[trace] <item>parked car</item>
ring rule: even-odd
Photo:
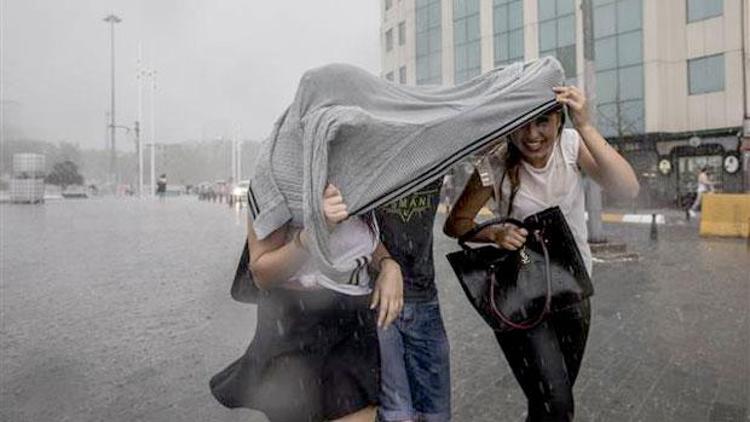
[[[177,196],[181,196],[187,193],[186,187],[183,185],[177,185],[179,184],[173,185],[167,184],[164,192],[165,196],[169,196],[172,197]]]
[[[64,189],[61,194],[63,198],[70,199],[84,199],[88,198],[88,193],[85,186],[79,185],[75,185],[73,186],[69,186]]]

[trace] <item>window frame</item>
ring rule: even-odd
[[[718,14],[710,15],[703,15],[699,17],[691,19],[690,9],[691,11],[690,5],[691,1],[698,1],[705,2],[708,0],[685,0],[686,22],[688,24],[699,22],[710,19],[723,16],[724,14],[724,0],[709,0],[715,2],[720,2],[721,6]],[[740,1],[746,1],[742,0]]]
[[[692,58],[687,60],[687,88],[688,96],[693,96],[702,95],[726,91],[726,57],[724,53],[714,54]],[[721,74],[721,89],[707,91],[693,92],[691,84],[692,79],[691,76],[691,63],[696,64],[703,62],[707,62],[712,59],[721,57],[721,61],[722,72],[707,72],[710,74]]]
[[[570,80],[576,79],[579,71],[577,57],[578,53],[577,36],[577,28],[578,22],[575,8],[576,0],[562,0],[567,2],[571,2],[573,5],[572,11],[567,11],[563,14],[558,14],[558,2],[561,0],[554,0],[554,12],[540,20],[540,10],[547,10],[540,7],[541,0],[537,0],[538,17],[537,22],[538,27],[537,32],[538,39],[537,44],[537,51],[540,58],[550,54],[554,51],[554,56],[560,60],[558,56],[562,50],[571,46],[574,48],[574,58],[573,62],[574,68],[572,74],[569,75],[566,68],[566,77]],[[569,43],[564,45],[560,45],[560,37],[559,35],[560,21],[571,16],[573,19],[573,43]],[[542,45],[542,26],[546,24],[554,27],[554,46],[550,45]]]
[[[442,4],[440,0],[415,0],[415,58],[415,70],[416,78],[415,83],[419,85],[434,84],[441,84],[443,79],[442,70]]]
[[[406,25],[405,21],[401,21],[398,25],[398,46],[402,46],[406,44]]]
[[[517,61],[523,61],[525,58],[525,24],[523,20],[524,4],[523,0],[493,0],[492,8],[493,66],[497,67]],[[517,5],[520,9],[520,14],[521,22],[517,25],[512,20],[511,8]],[[499,25],[497,21],[499,9],[505,9],[503,16],[506,22],[502,22],[503,26],[498,29]],[[517,41],[520,37],[520,55],[516,53],[515,49],[519,47]],[[500,51],[504,51],[506,58],[498,58]]]
[[[482,73],[481,72],[481,0],[452,0],[453,12],[453,20],[454,34],[453,38],[454,56],[453,71],[454,69],[454,85],[462,83]],[[468,63],[468,58],[475,56],[470,53],[470,49],[478,49],[477,63]],[[455,29],[460,26],[463,30],[463,34],[461,34]],[[466,60],[462,62],[458,58],[461,54]],[[463,6],[465,10],[456,11],[459,6]],[[476,34],[469,33],[471,29],[476,29]],[[476,20],[476,26],[471,26],[472,20]],[[471,4],[475,4],[476,8],[470,7]]]
[[[609,79],[614,86],[606,89],[597,81],[597,99],[598,119],[597,124],[605,137],[613,137],[626,136],[645,132],[645,81],[643,55],[643,4],[641,0],[635,0],[639,6],[639,22],[636,26],[632,15],[627,15],[622,11],[632,12],[632,0],[599,0],[594,2],[594,11],[595,25],[603,20],[613,24],[611,30],[598,30],[595,35],[596,69],[597,78]],[[624,82],[640,82],[639,86],[631,86]],[[638,46],[634,45],[631,41],[638,41]],[[604,56],[607,60],[606,64],[601,60]],[[601,54],[603,48],[607,55]],[[607,96],[598,95],[606,92]]]

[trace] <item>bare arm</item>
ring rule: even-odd
[[[622,156],[609,145],[589,119],[587,102],[584,94],[577,88],[573,86],[555,88],[556,96],[559,102],[567,106],[575,127],[583,139],[578,156],[578,163],[589,176],[607,191],[620,198],[627,199],[635,198],[639,191],[639,184],[631,166]]]
[[[288,224],[275,231],[265,239],[260,240],[255,236],[251,220],[248,224],[248,244],[250,252],[250,267],[256,283],[260,288],[267,289],[292,277],[308,257],[306,236],[304,231],[294,234],[289,242],[285,241],[289,228]],[[379,273],[372,294],[371,309],[379,307],[378,326],[387,328],[398,316],[403,306],[403,281],[400,267],[394,259],[382,259],[391,255],[379,241],[372,261]],[[329,184],[324,193],[324,213],[330,230],[350,216],[340,191],[334,186]]]
[[[483,186],[478,172],[475,170],[466,186],[446,220],[444,227],[444,233],[450,237],[459,238],[476,226],[475,219],[481,209],[485,205],[492,195],[492,188]],[[505,249],[514,250],[520,248],[525,242],[528,232],[524,229],[508,224],[501,226],[497,225],[484,228],[470,240],[479,243],[493,243]]]
[[[250,257],[250,262],[249,266],[256,284],[260,289],[269,289],[289,279],[300,268],[307,258],[307,251],[300,246],[300,242],[294,242],[294,235],[290,241],[286,241],[289,228],[288,224],[278,229],[262,240],[256,237],[251,220],[249,218],[247,234]]]
[[[698,178],[698,182],[706,185],[710,187],[712,187],[717,184],[716,182],[712,181],[706,173],[700,173]]]
[[[468,182],[450,212],[445,222],[443,230],[446,235],[457,239],[470,230],[475,226],[475,219],[481,209],[492,196],[492,188],[482,185],[480,177],[476,169],[470,177]],[[493,242],[492,238],[488,236],[486,232],[482,231],[476,237],[475,241]]]
[[[640,187],[632,167],[621,155],[610,146],[592,125],[578,130],[584,141],[579,149],[578,162],[585,172],[589,176],[607,191],[622,199],[634,199],[638,194]]]
[[[378,327],[386,327],[392,323],[399,315],[403,306],[403,278],[400,266],[391,256],[383,244],[379,242],[372,256],[372,267],[379,272],[376,280],[371,299],[371,309],[378,307]]]
[[[269,289],[293,276],[302,265],[308,257],[306,246],[304,230],[288,236],[289,227],[288,223],[261,240],[256,237],[250,218],[248,222],[248,245],[250,253],[250,269],[259,288]],[[323,206],[327,224],[330,229],[348,217],[346,206],[337,188],[329,184],[324,191],[324,197]]]
[[[374,270],[379,271],[383,270],[383,265],[388,261],[393,261],[393,258],[391,258],[391,255],[382,243],[383,242],[379,242],[375,250],[372,255],[371,266]]]

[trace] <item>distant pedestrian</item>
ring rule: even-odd
[[[708,167],[704,166],[699,173],[697,177],[697,188],[696,197],[694,202],[690,208],[689,212],[692,217],[696,216],[696,211],[699,211],[701,208],[703,196],[704,193],[713,191],[715,183],[710,179]]]
[[[157,185],[156,192],[160,199],[164,198],[166,194],[167,182],[167,178],[166,174],[161,174],[157,182]]]
[[[226,183],[222,181],[218,186],[218,201],[219,203],[223,203],[227,194]]]

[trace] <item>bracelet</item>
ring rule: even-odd
[[[378,262],[378,270],[381,271],[382,271],[382,267],[383,261],[387,260],[391,260],[397,264],[399,266],[398,261],[391,256],[383,256]]]

